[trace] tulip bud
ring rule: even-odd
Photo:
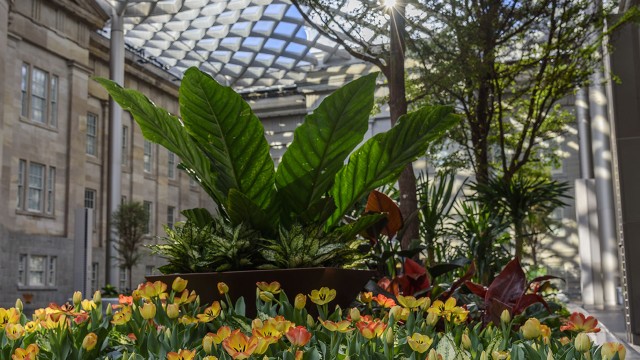
[[[533,339],[538,338],[541,334],[541,325],[538,319],[534,318],[529,318],[525,323],[520,329],[525,339]]]
[[[22,300],[18,298],[15,303],[15,308],[21,313],[22,313],[24,306]]]
[[[165,332],[165,337],[166,339],[170,339],[172,335],[172,333],[171,328],[166,328],[164,332]]]
[[[421,303],[420,306],[421,309],[424,310],[428,309],[431,305],[431,299],[427,297],[426,297],[424,301],[424,302]]]
[[[482,351],[480,356],[480,360],[488,360],[488,357],[486,352],[484,351]]]
[[[576,337],[574,341],[574,344],[577,351],[583,353],[589,351],[591,347],[591,341],[586,333],[579,333]]]
[[[549,350],[547,354],[547,360],[554,360],[554,358],[553,354],[551,350]]]
[[[300,293],[298,294],[297,294],[294,301],[294,305],[296,309],[301,310],[305,308],[307,299],[306,295]]]
[[[217,288],[220,294],[223,295],[227,293],[228,293],[229,289],[228,285],[226,283],[222,282],[218,282],[217,284]]]
[[[428,326],[435,326],[439,319],[438,315],[434,313],[428,313],[426,320]]]
[[[314,326],[315,325],[315,321],[313,317],[312,316],[308,314],[307,317],[307,326],[310,328]]]
[[[155,317],[156,313],[156,308],[155,304],[151,303],[145,303],[140,309],[140,313],[143,318],[143,319],[147,320],[152,319]]]
[[[385,340],[388,345],[393,345],[395,336],[394,337],[393,329],[392,327],[388,327],[385,334]]]
[[[500,319],[503,324],[509,324],[511,320],[511,316],[508,310],[506,309],[504,309],[501,314]]]
[[[107,304],[107,306],[105,310],[106,315],[108,316],[112,314],[112,306],[109,304]]]
[[[166,309],[167,315],[170,319],[174,319],[178,317],[179,317],[179,305],[177,304],[168,304]]]
[[[393,316],[394,322],[396,322],[398,321],[401,314],[402,308],[402,307],[397,305],[392,307],[391,308],[389,311],[389,316]]]
[[[464,349],[468,350],[470,349],[472,344],[469,336],[467,333],[463,333],[461,339],[462,347],[463,345]]]
[[[438,360],[438,355],[435,349],[431,348],[427,356],[427,360]]]
[[[100,304],[102,299],[101,294],[101,293],[98,289],[93,295],[93,299],[94,303],[99,304]]]
[[[75,291],[72,298],[74,306],[78,306],[81,304],[83,297],[82,298],[82,293],[79,291]]]
[[[505,360],[511,357],[508,351],[493,351],[492,354],[492,359],[495,360]]]
[[[90,351],[94,349],[96,346],[98,338],[96,334],[92,332],[85,336],[82,342],[82,348],[86,350],[86,351]]]
[[[349,314],[351,318],[352,321],[355,322],[359,321],[361,319],[361,315],[358,309],[354,307],[355,308],[351,308]]]
[[[186,288],[188,281],[183,279],[182,278],[178,276],[173,281],[172,285],[172,289],[177,293],[181,292]]]

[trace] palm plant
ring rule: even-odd
[[[235,226],[244,223],[261,233],[264,239],[277,239],[298,225],[321,229],[328,234],[344,226],[341,220],[357,201],[379,186],[395,182],[406,165],[424,153],[431,141],[438,138],[459,121],[450,107],[438,106],[426,107],[404,116],[386,133],[377,134],[357,148],[368,129],[368,119],[372,109],[377,74],[367,75],[344,86],[324,100],[295,131],[293,139],[276,171],[270,155],[262,124],[239,94],[219,84],[211,77],[195,68],[186,71],[179,92],[180,118],[155,105],[138,91],[125,89],[107,79],[97,79],[123,108],[131,113],[147,139],[162,145],[180,157],[180,167],[202,186],[218,206],[218,212],[224,221]],[[379,214],[362,215],[344,231],[353,237],[360,231],[381,219]],[[337,244],[348,246],[344,237],[336,236]]]
[[[482,204],[502,213],[509,219],[514,233],[515,241],[515,256],[521,259],[526,236],[526,224],[528,219],[538,214],[551,213],[554,209],[566,205],[563,200],[569,197],[567,193],[569,186],[566,182],[555,181],[543,176],[517,175],[508,180],[500,177],[491,179],[484,183],[475,183],[470,187],[476,192],[474,198]]]

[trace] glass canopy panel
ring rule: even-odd
[[[190,66],[197,66],[225,84],[239,88],[254,88],[279,85],[292,85],[304,79],[305,73],[319,69],[329,64],[350,62],[353,58],[336,42],[322,36],[307,23],[296,7],[284,0],[96,0],[109,14],[116,10],[124,16],[125,43],[145,56],[152,58],[178,77]],[[383,50],[388,41],[387,35],[388,22],[377,0],[343,0],[336,3],[328,18],[313,12],[307,14],[312,20],[349,35],[343,37],[346,44],[358,47],[379,47]],[[368,24],[366,29],[354,29],[351,20],[356,18]],[[108,23],[103,32],[109,34]]]

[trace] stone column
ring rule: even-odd
[[[8,53],[7,45],[8,39],[9,0],[0,0],[0,162],[3,158],[3,151],[4,143],[2,135],[5,121],[4,116],[5,109],[4,108],[6,102],[5,95],[5,88],[9,85],[6,80],[5,72],[6,67],[5,58]],[[3,170],[4,164],[0,164],[0,179],[3,179]]]

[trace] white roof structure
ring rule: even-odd
[[[239,89],[257,89],[267,87],[293,85],[303,80],[307,72],[316,70],[332,63],[347,63],[353,58],[338,44],[324,37],[307,24],[297,8],[285,0],[96,0],[107,12],[118,11],[124,18],[125,43],[156,63],[161,65],[176,77],[181,78],[183,72],[192,65],[212,74],[220,83]],[[104,32],[109,33],[109,23]]]

